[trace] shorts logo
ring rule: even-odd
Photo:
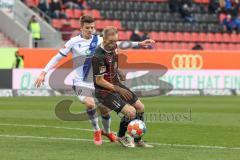
[[[101,74],[106,72],[106,67],[105,66],[102,66],[100,67],[99,68],[100,75]]]
[[[202,69],[203,65],[203,57],[201,55],[195,54],[197,55],[191,54],[177,54],[173,56],[172,61],[172,65],[173,69],[188,69],[197,70]]]
[[[120,106],[120,104],[114,100],[112,103],[114,104],[116,108],[119,108]]]

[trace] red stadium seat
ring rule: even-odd
[[[68,18],[75,18],[74,13],[72,9],[66,9],[65,12]]]
[[[189,49],[191,50],[195,45],[195,43],[189,43],[188,46]]]
[[[221,50],[228,50],[229,48],[228,44],[224,43],[221,43],[219,46]]]
[[[149,34],[151,39],[155,40],[155,41],[159,40],[158,32],[150,32]]]
[[[188,50],[189,48],[189,47],[188,43],[181,43],[181,48],[184,50]]]
[[[103,20],[104,22],[105,27],[110,26],[114,26],[114,21],[110,20]]]
[[[26,3],[28,7],[37,7],[39,3],[39,0],[25,0],[25,4]]]
[[[131,31],[125,31],[127,36],[128,36],[128,38],[129,40],[132,33]]]
[[[95,26],[97,30],[99,30],[103,29],[102,25],[102,21],[98,20],[96,21],[95,22]]]
[[[122,30],[123,29],[120,21],[116,20],[113,21],[113,26],[115,26],[118,30]]]
[[[200,41],[199,40],[199,36],[198,33],[195,32],[191,34],[191,38],[192,36],[191,41],[196,42]]]
[[[210,0],[202,0],[203,1],[200,3],[204,3],[208,4]]]
[[[240,44],[237,44],[236,46],[236,50],[240,50]]]
[[[62,21],[59,19],[52,19],[52,26],[55,28],[60,29],[62,26]]]
[[[215,39],[215,34],[211,33],[208,33],[207,36],[207,41],[210,42],[214,42],[216,38]]]
[[[73,10],[74,16],[74,18],[78,18],[79,19],[82,15],[83,14],[81,10],[77,9],[75,9]]]
[[[164,49],[164,44],[161,42],[160,42],[156,44],[156,48],[159,49]]]
[[[206,43],[204,46],[204,49],[207,50],[212,50],[212,45],[210,43]]]
[[[70,23],[72,27],[72,28],[77,29],[81,28],[80,27],[80,24],[78,20],[71,19],[70,22]]]
[[[204,33],[200,33],[199,36],[199,42],[206,42],[207,40],[207,35]]]
[[[99,11],[97,10],[92,10],[92,16],[96,19],[103,19],[101,16]]]
[[[181,49],[181,47],[178,42],[173,42],[171,46],[172,49],[177,50]]]
[[[213,43],[212,46],[213,49],[216,50],[220,50],[221,49],[219,44],[217,43]]]
[[[238,39],[238,35],[233,33],[233,34],[230,35],[230,39],[232,39],[229,41],[234,42],[239,42]]]
[[[229,50],[235,50],[237,45],[232,43],[230,43],[229,46]]]
[[[216,36],[216,38],[215,42],[221,42],[223,39],[223,37],[221,33],[218,33],[214,36]]]
[[[113,26],[114,25],[113,21],[107,20],[97,20],[95,21],[96,29],[97,29],[101,30],[108,26]]]
[[[171,48],[171,43],[167,42],[165,42],[163,48],[163,49],[170,50]]]
[[[92,15],[92,11],[87,9],[84,9],[83,11],[83,15]]]
[[[168,41],[175,41],[175,34],[173,32],[169,32],[168,31],[167,36]]]
[[[231,38],[230,40],[230,35],[228,33],[224,33],[223,36],[222,42],[230,42]]]
[[[119,38],[119,40],[129,40],[129,36],[126,31],[120,31],[118,32]]]
[[[159,40],[162,41],[167,41],[168,40],[167,35],[168,34],[164,32],[160,32],[159,35]]]
[[[183,34],[179,32],[175,33],[175,41],[179,41],[179,42],[183,41]]]
[[[60,29],[64,23],[65,24],[67,21],[67,19],[52,19],[52,23],[54,27],[55,25],[55,28]]]
[[[191,34],[187,32],[185,32],[183,36],[183,41],[190,42],[191,40]]]

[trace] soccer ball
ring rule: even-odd
[[[146,132],[146,126],[144,122],[140,120],[132,120],[128,125],[127,129],[127,133],[134,138],[139,138],[143,136]]]

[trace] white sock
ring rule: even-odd
[[[93,127],[93,128],[95,131],[100,130],[100,128],[98,124],[98,116],[96,110],[97,109],[88,109],[86,110],[89,118]]]
[[[104,133],[108,133],[109,135],[110,131],[111,119],[109,115],[105,116],[102,116],[102,124]]]

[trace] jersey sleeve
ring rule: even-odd
[[[103,38],[102,37],[98,35],[98,44],[96,45],[100,45],[103,41]]]
[[[106,72],[106,65],[104,61],[104,57],[100,56],[94,56],[93,55],[92,60],[93,75],[94,77],[96,76],[100,76],[105,74]]]
[[[47,73],[47,72],[55,66],[55,65],[64,57],[59,54],[58,54],[54,56],[48,63],[45,67],[43,71]]]
[[[139,46],[139,42],[125,41],[117,41],[117,46],[121,49],[138,48]]]
[[[71,39],[65,43],[64,47],[59,50],[59,54],[61,54],[63,56],[68,56],[66,55],[70,52],[72,48],[74,43],[73,39]]]

